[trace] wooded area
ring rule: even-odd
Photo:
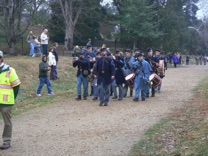
[[[131,48],[138,47],[143,51],[148,47],[159,48],[166,52],[172,52],[179,51],[185,54],[201,54],[208,55],[208,15],[205,14],[203,18],[198,19],[196,14],[199,9],[199,6],[207,6],[206,1],[192,0],[113,0],[112,4],[100,5],[104,0],[49,0],[45,1],[41,0],[0,0],[0,31],[1,37],[5,37],[10,50],[10,54],[14,55],[20,52],[15,48],[17,43],[28,34],[28,27],[35,25],[38,25],[49,30],[50,40],[64,45],[64,48],[69,50],[73,48],[74,45],[86,45],[87,40],[91,38],[94,46],[101,47],[100,43],[111,42],[113,46],[115,42],[120,44],[119,48]]]

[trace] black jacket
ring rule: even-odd
[[[58,61],[58,53],[56,48],[54,46],[53,51],[53,53],[55,57],[57,63]]]
[[[48,65],[46,62],[48,61],[44,61],[44,57],[46,56],[43,56],[42,59],[42,61],[39,65],[39,79],[40,77],[44,77],[44,78],[48,76],[48,70],[49,72]]]
[[[82,73],[84,77],[87,77],[90,74],[90,63],[88,60],[88,59],[84,58],[85,59],[80,59],[74,62],[73,63],[73,67],[78,67],[77,76],[77,77]],[[89,73],[88,75],[85,75],[83,74],[84,70],[88,70],[88,74]]]

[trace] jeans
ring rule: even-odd
[[[48,56],[48,45],[46,44],[42,44],[43,54],[44,55]]]
[[[34,43],[30,42],[29,44],[30,46],[30,56],[33,56],[34,54]]]
[[[37,94],[40,94],[43,86],[44,86],[45,83],[47,86],[48,94],[50,94],[54,91],[51,90],[51,84],[49,79],[47,78],[49,77],[41,77],[39,78],[40,82],[37,90]]]
[[[101,84],[98,86],[99,94],[100,103],[104,104],[102,103],[108,103],[109,102],[110,92],[110,88],[111,84],[105,85],[104,85],[102,81]]]
[[[41,52],[40,47],[36,46],[33,48],[35,49],[37,54],[40,54]]]
[[[97,79],[94,79],[93,82],[93,93],[94,97],[98,97],[98,93],[99,95],[98,91],[99,92],[98,90]]]
[[[58,75],[57,69],[58,67],[58,62],[56,62],[56,66],[54,66],[54,77],[56,77],[57,79]]]
[[[114,80],[112,84],[113,91],[114,95],[114,97],[117,97],[117,86],[119,89],[119,98],[123,98],[123,85],[121,84],[117,85],[116,82],[116,80]]]
[[[88,82],[87,77],[84,77],[81,73],[77,78],[77,95],[80,96],[81,96],[81,86],[83,83],[83,92],[84,90],[83,96],[86,97],[88,96]]]

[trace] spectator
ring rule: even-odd
[[[58,43],[56,42],[54,43],[53,44],[53,55],[55,56],[56,64],[55,68],[54,69],[54,77],[55,79],[59,79],[58,74],[57,67],[58,69],[58,53],[57,49],[58,47]]]
[[[48,43],[49,37],[47,35],[48,31],[46,28],[41,35],[40,37],[41,41],[41,43],[43,51],[43,55],[49,56],[48,55]]]
[[[34,50],[36,51],[36,55],[34,56],[40,56],[41,54],[40,46],[40,42],[38,41],[38,37],[36,36],[34,36]]]
[[[54,72],[56,64],[56,59],[53,53],[53,49],[55,48],[51,47],[49,50],[48,61],[48,63],[51,69],[50,76],[50,80],[55,80],[56,78],[54,76]]]
[[[54,94],[52,90],[51,89],[51,84],[49,79],[48,78],[48,72],[51,68],[48,66],[47,61],[47,56],[43,55],[42,60],[42,61],[39,65],[39,82],[40,80],[39,84],[36,94],[39,98],[41,96],[41,92],[42,88],[44,85],[45,84],[47,85],[48,95],[52,95]]]
[[[27,37],[27,42],[29,43],[30,49],[30,56],[32,57],[36,56],[34,54],[34,44],[33,39],[34,41],[34,36],[32,31],[30,31],[30,33]]]

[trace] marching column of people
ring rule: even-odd
[[[135,48],[133,55],[130,49],[126,49],[124,54],[117,49],[113,55],[108,48],[101,48],[100,51],[92,48],[92,44],[87,44],[86,47],[81,49],[78,57],[73,57],[73,66],[78,67],[77,74],[77,96],[76,100],[81,100],[81,87],[83,84],[83,99],[86,100],[88,95],[88,82],[90,82],[91,89],[90,91],[90,95],[93,96],[92,101],[100,100],[99,106],[108,106],[111,90],[112,89],[113,96],[112,99],[122,100],[123,98],[127,96],[128,88],[130,88],[130,97],[133,96],[133,90],[135,90],[133,101],[139,101],[140,98],[144,102],[147,97],[148,99],[151,90],[151,97],[154,97],[156,91],[160,92],[161,88],[162,80],[161,80],[165,75],[165,70],[167,70],[168,55],[162,56],[160,51],[158,48],[155,52],[155,55],[153,55],[153,50],[150,48],[147,49],[147,55],[144,59],[144,54],[137,48]],[[150,80],[150,76],[151,74],[154,80]],[[171,59],[175,62],[174,55]]]

